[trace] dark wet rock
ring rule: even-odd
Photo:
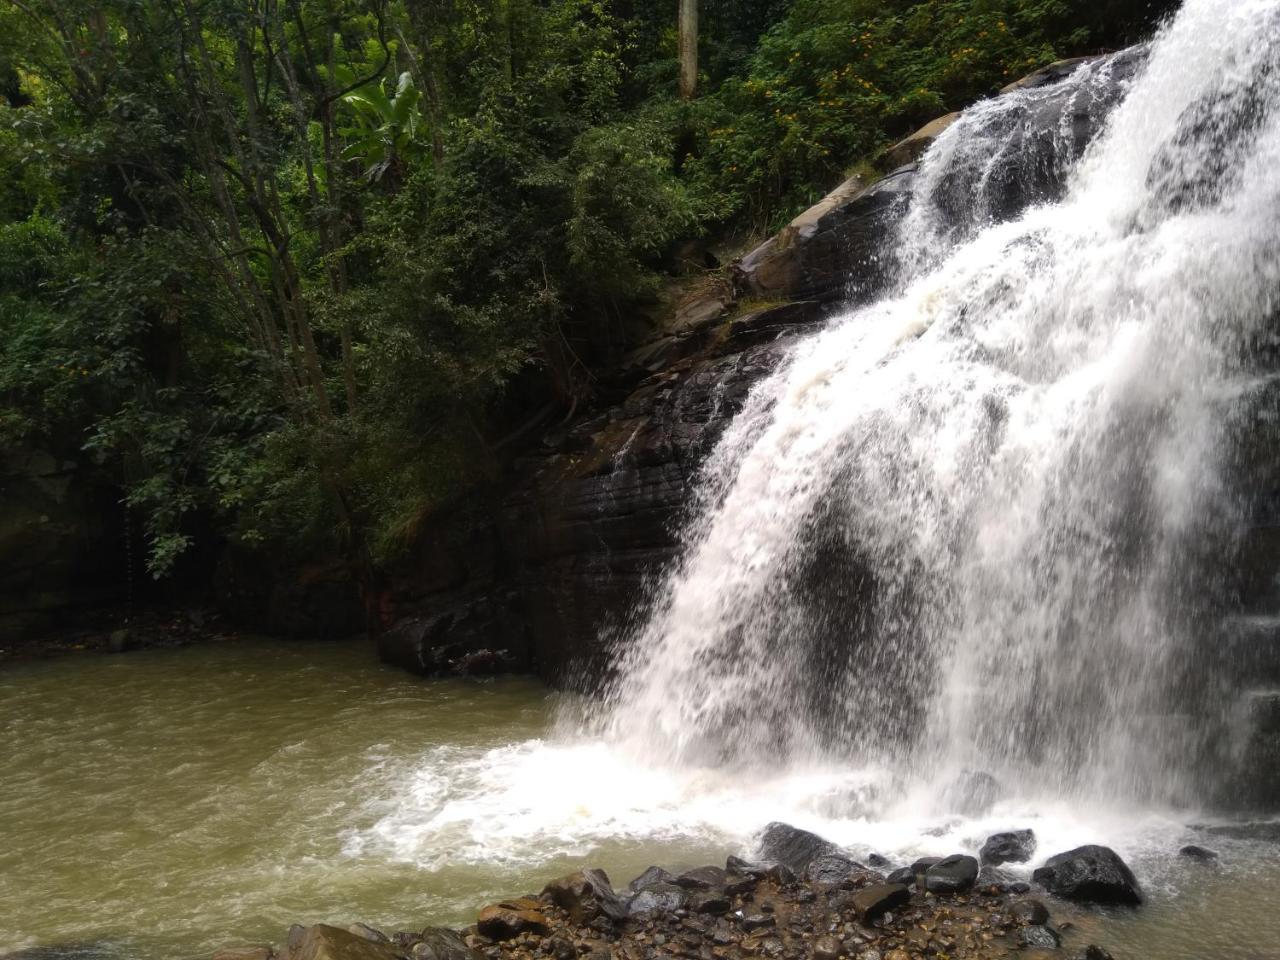
[[[674,875],[659,866],[650,866],[641,874],[630,882],[628,889],[633,892],[637,892],[658,883],[674,884],[676,879]]]
[[[940,862],[942,858],[938,857],[922,857],[912,863],[911,868],[914,875],[920,875],[926,872],[927,869]]]
[[[1026,947],[1035,948],[1058,949],[1061,945],[1061,936],[1052,928],[1046,925],[1030,925],[1022,928],[1019,935],[1021,943]]]
[[[374,942],[343,929],[323,924],[319,924],[304,929],[303,933],[296,938],[296,944],[291,940],[285,951],[284,960],[399,960],[401,953],[400,949],[389,943]]]
[[[688,909],[699,914],[722,915],[729,912],[732,906],[729,896],[722,890],[700,890],[694,892],[690,897],[688,904]]]
[[[575,924],[589,922],[602,915],[613,921],[622,921],[628,914],[627,907],[614,891],[605,871],[597,869],[585,869],[548,883],[542,892],[554,903],[569,914]]]
[[[1088,945],[1081,951],[1074,956],[1071,960],[1114,960],[1111,954],[1099,946],[1093,945]]]
[[[759,881],[755,876],[742,876],[731,874],[726,874],[723,887],[724,892],[731,896],[740,896],[750,892],[758,885]]]
[[[689,870],[675,878],[676,885],[690,889],[700,889],[704,890],[723,887],[726,875],[726,871],[718,867],[712,866],[704,866]]]
[[[390,942],[390,938],[384,933],[364,923],[355,923],[347,928],[349,932],[373,942],[382,943],[386,943]]]
[[[814,859],[805,870],[805,879],[817,887],[833,888],[841,885],[856,872],[866,869],[850,858],[837,854],[825,854]]]
[[[1009,914],[1015,919],[1025,924],[1040,925],[1046,924],[1050,917],[1050,913],[1044,904],[1034,899],[1024,899],[1011,904],[1009,908]]]
[[[459,600],[430,614],[403,618],[378,636],[378,651],[381,659],[414,673],[427,676],[485,676],[529,669],[527,645],[518,616],[518,600],[513,591],[498,595],[488,594]]]
[[[650,913],[670,913],[686,907],[689,897],[688,891],[681,887],[666,882],[654,882],[645,887],[633,897],[628,905],[628,913],[632,916]]]
[[[999,798],[1001,791],[1000,783],[990,773],[966,770],[961,772],[951,784],[947,786],[943,792],[943,801],[949,809],[964,816],[976,817],[986,814]]]
[[[914,882],[916,873],[913,868],[908,866],[899,868],[889,873],[886,878],[886,882],[899,884],[910,885]]]
[[[981,863],[996,866],[1006,863],[1024,863],[1030,860],[1036,849],[1036,840],[1033,830],[1025,829],[994,834],[987,839],[980,850],[979,859]]]
[[[866,924],[871,924],[888,912],[896,909],[910,902],[911,894],[909,888],[900,884],[883,883],[869,886],[854,894],[852,906],[860,921]]]
[[[767,879],[783,887],[796,881],[796,873],[784,864],[773,861],[750,861],[734,856],[729,856],[726,861],[726,871],[730,874],[736,874],[755,879]]]
[[[1215,862],[1219,859],[1217,853],[1204,847],[1196,845],[1186,845],[1179,849],[1179,855],[1184,858],[1199,862]]]
[[[460,934],[450,929],[437,927],[426,927],[418,935],[418,942],[411,947],[412,960],[480,960],[480,954],[468,946]]]
[[[975,885],[979,871],[978,861],[970,856],[957,854],[944,858],[926,869],[924,886],[927,891],[936,895],[950,895],[967,893]]]
[[[882,855],[872,852],[866,859],[867,865],[873,868],[882,868],[890,865],[890,861]]]
[[[1141,889],[1131,870],[1111,848],[1095,845],[1087,845],[1051,857],[1042,867],[1034,871],[1032,880],[1053,894],[1067,900],[1104,904],[1139,905],[1144,901]]]
[[[477,929],[483,935],[493,940],[505,940],[527,932],[542,934],[547,933],[548,925],[546,918],[542,912],[540,902],[529,898],[517,898],[486,907],[480,912],[477,922]]]
[[[1030,884],[1024,881],[1016,881],[1008,885],[1008,892],[1019,895],[1027,893],[1031,890]]]
[[[829,935],[824,935],[817,938],[813,944],[813,960],[838,960],[844,950],[841,943],[836,937]]]
[[[783,864],[797,874],[804,874],[810,864],[820,857],[839,853],[839,847],[813,833],[777,821],[766,826],[759,843],[759,856],[763,859]]]
[[[744,916],[741,921],[741,926],[748,932],[757,930],[773,928],[776,924],[775,918],[771,915],[764,913],[753,913]]]

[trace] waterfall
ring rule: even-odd
[[[1018,122],[1043,92],[1024,90],[978,105],[942,135],[924,157],[898,241],[899,281],[887,297],[839,317],[794,347],[777,372],[757,386],[706,464],[682,559],[660,586],[650,619],[621,647],[603,724],[612,744],[649,764],[680,768],[778,768],[830,763],[887,770],[893,791],[920,790],[942,808],[962,810],[984,793],[1196,803],[1221,730],[1220,696],[1202,654],[1233,588],[1225,571],[1247,506],[1234,478],[1243,415],[1269,385],[1258,348],[1274,345],[1280,242],[1280,0],[1190,0],[1158,37],[1104,131],[1083,153],[1057,151],[1072,166],[1060,196],[1041,196],[1012,220],[990,178],[1016,168]],[[1106,63],[1082,66],[1069,80],[1075,97],[1097,96]]]

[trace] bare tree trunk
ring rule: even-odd
[[[698,42],[698,0],[680,0],[679,9],[679,29],[680,93],[681,99],[690,100],[696,95],[698,68],[697,60]]]

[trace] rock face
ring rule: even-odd
[[[1044,866],[1034,871],[1032,880],[1052,894],[1068,900],[1103,904],[1138,905],[1143,902],[1142,891],[1131,870],[1113,850],[1104,846],[1088,845],[1050,857]]]

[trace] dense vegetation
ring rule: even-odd
[[[614,0],[2,0],[0,13],[0,381],[0,446],[77,450],[121,488],[148,542],[150,570],[165,575],[199,536],[265,545],[292,556],[337,552],[367,581],[411,536],[418,522],[463,490],[491,477],[530,417],[562,415],[591,394],[594,370],[634,342],[685,241],[757,237],[793,214],[901,134],[1055,58],[1121,44],[1148,29],[1164,4],[1062,0],[703,0],[698,98],[677,97],[676,5]]]

